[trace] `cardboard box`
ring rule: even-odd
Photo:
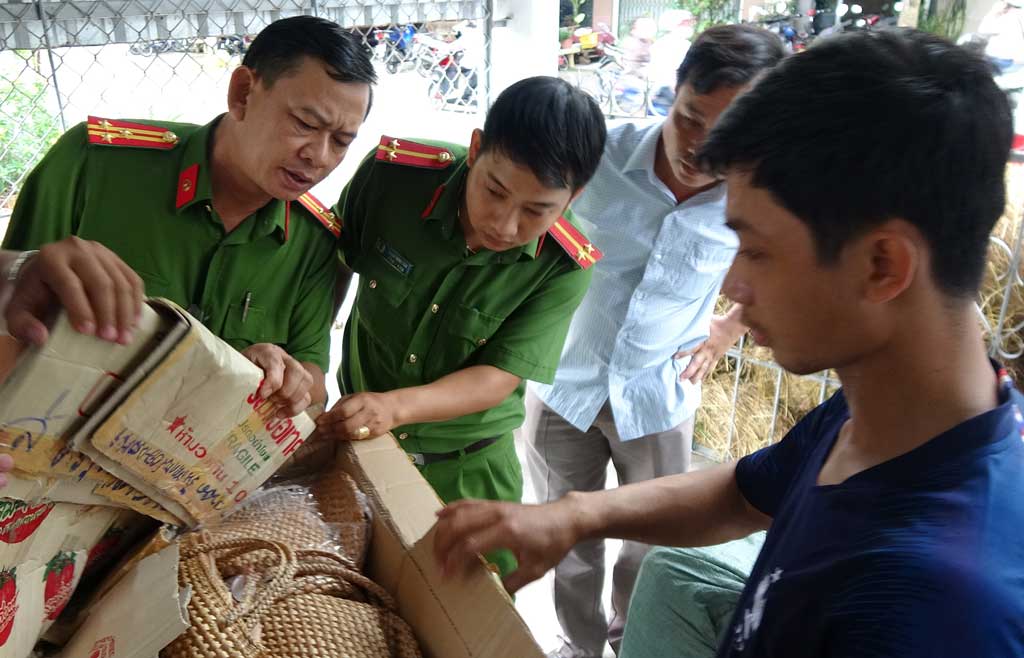
[[[93,417],[78,430],[72,443],[107,471],[149,497],[188,526],[217,521],[262,484],[302,445],[315,426],[305,413],[281,421],[270,417],[275,408],[256,394],[263,380],[263,371],[182,310],[165,300],[149,302],[177,315],[186,326],[185,333],[151,369],[145,364],[128,376],[121,390],[128,393],[121,401],[115,395],[98,407]]]
[[[5,568],[32,560],[48,559],[58,551],[89,551],[97,545],[111,527],[131,525],[133,518],[139,518],[133,512],[110,506],[86,506],[69,503],[56,503],[43,500],[29,502],[2,497],[0,501],[0,568]]]
[[[542,652],[498,580],[485,567],[483,561],[467,578],[442,582],[433,558],[433,528],[436,513],[443,505],[391,435],[343,446],[339,451],[340,464],[368,497],[374,513],[372,537],[364,572],[396,597],[400,615],[411,625],[426,658],[544,658]],[[115,647],[117,657],[147,658],[184,631],[176,606],[187,609],[187,592],[174,599],[178,576],[169,572],[166,560],[159,567],[153,558],[166,558],[166,538],[160,534],[151,544],[159,554],[145,548],[146,558],[117,575],[118,582],[96,605],[91,606],[80,630],[72,638],[58,658],[79,658],[88,655],[82,651]],[[152,565],[146,575],[140,572],[147,564]],[[144,628],[159,631],[151,634],[138,630]]]
[[[344,470],[355,480],[370,500],[374,511],[373,532],[365,572],[397,599],[400,615],[412,626],[426,658],[540,658],[544,656],[505,590],[483,563],[466,579],[442,581],[433,556],[433,529],[437,513],[444,505],[390,434],[370,440],[345,444],[339,452]]]
[[[46,562],[33,559],[15,566],[0,569],[0,658],[25,658],[29,656],[38,638],[57,617],[70,598],[80,578],[87,559],[86,551],[65,552],[59,551]]]
[[[57,658],[154,658],[158,652],[188,628],[187,610],[188,595],[178,591],[178,546],[174,544],[158,553],[142,560],[104,596],[79,630],[63,649]]]

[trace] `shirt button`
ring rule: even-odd
[[[212,211],[211,205],[207,204],[203,207],[205,207],[206,212],[211,213]]]
[[[436,314],[438,313],[440,308],[438,304],[431,304],[433,305],[429,308],[432,314]]]
[[[477,346],[483,346],[487,343],[487,339],[485,338],[481,338],[477,340]]]
[[[662,258],[662,254],[659,253],[655,255],[655,259],[660,261]]]
[[[408,357],[408,361],[410,364],[414,364],[417,362],[418,358],[416,354],[410,354]]]
[[[377,282],[376,280],[372,280],[369,282],[369,286],[371,289],[375,289],[377,286]]]
[[[400,440],[404,440],[408,438],[409,434],[404,432],[398,435],[400,436],[398,437]]]
[[[637,298],[642,300],[643,299],[645,298],[645,293],[643,292],[638,292],[637,294]]]

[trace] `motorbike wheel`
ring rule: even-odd
[[[593,72],[580,78],[578,86],[582,91],[592,97],[602,110],[608,110],[611,97],[611,91],[609,82],[598,72]]]
[[[643,116],[646,112],[645,91],[639,78],[627,75],[621,77],[615,82],[612,93],[614,109],[621,113],[631,116]]]

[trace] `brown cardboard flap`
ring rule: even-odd
[[[488,571],[483,562],[464,579],[442,581],[433,557],[433,528],[442,503],[390,434],[370,440],[348,444],[340,453],[347,472],[354,478],[371,501],[374,512],[373,536],[367,563],[367,574],[397,598],[400,613],[415,632],[425,656],[432,658],[542,658],[543,654],[500,583]]]

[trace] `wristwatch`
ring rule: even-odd
[[[22,270],[27,262],[38,253],[38,250],[21,251],[6,271],[6,280],[9,282],[16,282],[18,279]]]

